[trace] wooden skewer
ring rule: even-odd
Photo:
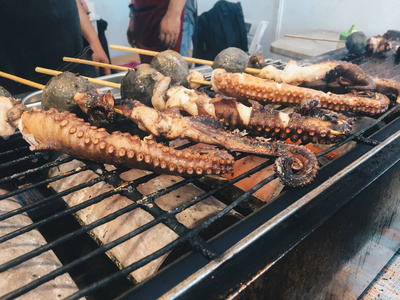
[[[87,79],[92,83],[104,86],[112,87],[113,88],[120,89],[121,85],[122,84],[119,84],[103,80],[93,78],[82,76],[83,77]],[[36,67],[35,70],[36,72],[46,74],[55,76],[63,72],[39,67]]]
[[[116,70],[127,71],[131,69],[131,68],[115,65],[103,63],[80,59],[68,57],[63,57],[63,61],[78,63],[90,65],[97,66],[105,68],[116,69]]]
[[[136,53],[145,55],[154,56],[158,54],[159,52],[143,49],[129,47],[114,45],[109,45],[109,49],[119,50]],[[213,62],[212,61],[195,58],[182,56],[185,61],[199,64],[212,66]],[[251,68],[247,68],[244,70],[248,73],[257,74],[259,74],[261,70],[259,69]]]
[[[40,84],[17,76],[13,75],[0,71],[0,76],[6,78],[10,79],[17,82],[30,86],[38,89],[43,90],[45,87],[45,85]]]
[[[201,80],[194,79],[191,79],[190,82],[195,83],[206,85],[211,85],[213,84],[209,81]]]
[[[345,40],[341,40],[329,39],[324,38],[310,37],[296,35],[286,34],[283,36],[287,37],[303,39],[312,40],[324,41],[331,42],[343,43],[347,42]]]
[[[96,66],[114,68],[116,69],[120,67],[115,65],[109,64],[100,63],[87,60],[73,58],[65,57],[64,56],[63,60],[66,61],[79,63],[92,65]],[[206,85],[211,85],[211,82],[202,80],[191,79],[190,82]],[[127,70],[131,69],[132,68],[121,67],[124,68]]]

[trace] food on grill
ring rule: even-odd
[[[176,84],[181,85],[188,86],[187,78],[189,74],[189,68],[187,63],[180,54],[172,50],[167,50],[156,54],[149,65],[165,76],[172,77],[172,84]]]
[[[195,70],[191,70],[187,79],[189,83],[189,88],[196,90],[200,88],[201,84],[199,83],[194,82],[194,80],[201,81],[205,81],[205,78],[203,74],[202,73]]]
[[[87,116],[89,123],[97,127],[103,127],[107,129],[112,129],[114,125],[116,114],[114,110],[114,98],[111,92],[105,94],[104,97],[99,97],[100,93],[102,95],[104,94],[98,89],[93,89],[86,93],[88,94],[81,93],[77,93],[74,98],[74,100],[78,105],[82,101],[79,99],[80,95],[86,95],[85,101],[85,105],[79,107]]]
[[[147,105],[151,105],[152,92],[154,88],[155,83],[160,74],[157,70],[153,68],[148,64],[141,64],[132,70],[128,70],[127,74],[122,78],[121,85],[121,99],[136,99],[142,102]]]
[[[178,238],[178,234],[161,222],[106,252],[109,257],[119,266],[126,267],[155,252]],[[107,244],[127,233],[131,232],[154,220],[153,216],[142,208],[138,207],[90,231],[90,235],[101,244]],[[93,205],[75,212],[75,217],[84,225],[90,224],[110,214],[133,204],[133,200],[119,194],[115,194]],[[176,215],[177,220],[188,228],[193,228],[227,206],[213,197],[208,197],[202,201],[184,210]],[[155,203],[164,211],[168,211],[189,202],[205,192],[189,183],[162,196],[155,199]],[[152,180],[148,180],[137,187],[137,193],[143,195],[143,199],[135,199],[141,206],[152,205],[146,196],[166,188],[178,182],[182,181],[182,177],[170,175],[160,175]],[[63,200],[71,207],[85,202],[107,192],[115,190],[113,186],[103,181],[63,196]],[[58,193],[70,188],[90,181],[99,177],[95,172],[88,170],[50,183],[51,187]],[[130,274],[135,282],[140,282],[157,272],[168,254],[168,253],[153,260]],[[49,176],[52,177],[75,170],[84,166],[82,162],[74,160],[53,168],[49,172]],[[124,183],[146,176],[150,172],[134,169],[123,173],[120,176]],[[232,217],[241,218],[238,213],[233,210],[228,214]],[[112,170],[112,166],[106,166],[108,170]]]
[[[239,102],[234,98],[210,98],[207,94],[195,91],[179,86],[174,86],[168,89],[168,78],[163,78],[155,87],[154,94],[152,99],[153,107],[160,111],[164,111],[172,108],[176,108],[187,112],[193,116],[210,116],[221,122],[225,126],[231,129],[243,129],[257,136],[272,137],[270,138],[285,140],[289,138],[294,142],[300,140],[304,143],[308,142],[321,143],[335,143],[341,141],[349,134],[352,127],[353,119],[347,118],[340,114],[315,108],[319,101],[315,99],[308,103],[314,107],[309,107],[307,112],[302,113],[312,113],[314,117],[303,116],[295,112],[289,114],[263,106],[255,101],[250,101],[253,106],[249,107]],[[300,108],[304,110],[305,104]]]
[[[262,69],[264,67],[265,63],[265,61],[263,57],[259,54],[254,54],[250,56],[249,61],[249,67],[258,69]]]
[[[61,267],[61,263],[52,250],[44,252],[40,255],[33,258],[26,262],[14,267],[0,273],[0,297],[19,288]],[[0,243],[0,266],[35,249],[47,243],[38,230],[34,229],[4,242]],[[19,299],[63,299],[79,290],[68,273],[61,275],[55,279],[47,282],[42,285],[18,298]],[[4,236],[22,227],[32,225],[32,221],[25,212],[7,219],[0,221],[0,236]],[[0,215],[22,208],[15,196],[0,200]],[[0,195],[4,195],[8,192],[0,189]]]
[[[329,88],[329,85],[343,85],[345,88],[353,90],[373,90],[375,85],[371,77],[366,74],[361,68],[354,64],[341,61],[326,61],[322,63],[315,64],[304,66],[298,66],[297,62],[293,61],[289,61],[283,70],[278,69],[271,65],[264,67],[258,76],[265,79],[271,79],[278,83],[285,83],[293,85],[301,85],[313,87],[320,85],[324,89]]]
[[[11,93],[4,88],[5,87],[0,86],[0,97],[11,97]]]
[[[371,115],[382,113],[387,110],[390,102],[386,96],[378,93],[373,93],[363,96],[357,93],[345,94],[333,94],[307,88],[295,86],[284,83],[278,83],[243,73],[229,73],[221,69],[217,69],[212,71],[212,83],[213,89],[217,92],[227,96],[234,97],[240,101],[251,99],[256,100],[263,103],[280,104],[292,106],[302,104],[313,98],[319,98],[320,100],[318,107],[339,111],[347,111]]]
[[[43,109],[47,110],[51,108],[54,108],[61,111],[63,110],[73,112],[80,112],[78,107],[73,99],[74,95],[79,92],[85,92],[90,90],[94,88],[92,84],[86,79],[81,76],[74,74],[70,72],[64,72],[50,79],[42,93],[42,100],[41,104]]]
[[[81,158],[109,164],[122,165],[132,168],[136,168],[154,171],[158,173],[178,174],[184,176],[207,174],[221,174],[232,171],[233,157],[226,152],[218,149],[178,150],[172,149],[150,138],[141,139],[137,136],[132,136],[128,133],[114,132],[110,134],[103,128],[98,128],[89,124],[78,118],[73,114],[66,111],[60,112],[54,109],[44,111],[33,108],[31,112],[24,112],[21,117],[20,130],[24,138],[30,145],[30,150],[52,150],[57,151]]]
[[[5,139],[12,135],[14,133],[19,121],[21,115],[24,110],[25,112],[25,107],[20,100],[15,98],[9,97],[0,96],[0,136]]]
[[[397,103],[400,103],[400,82],[397,81],[392,79],[382,78],[374,78],[374,83],[375,81],[376,86],[375,90],[380,93],[382,93],[386,95]]]
[[[366,36],[363,32],[359,31],[356,31],[349,35],[346,39],[346,44],[345,42],[346,47],[349,52],[349,53],[360,56],[360,55],[364,54],[366,50],[367,40]]]
[[[296,187],[307,185],[315,178],[318,168],[318,163],[314,153],[310,150],[302,146],[293,145],[281,142],[263,142],[248,138],[242,136],[223,129],[221,125],[214,118],[208,117],[185,117],[181,115],[177,109],[172,109],[163,113],[147,106],[136,100],[124,100],[120,103],[116,103],[115,108],[119,109],[128,118],[138,124],[139,128],[148,132],[155,136],[162,136],[168,139],[189,139],[193,141],[209,144],[219,145],[229,150],[261,155],[276,156],[275,167],[277,174],[285,185]],[[84,105],[85,98],[78,94],[75,98],[80,100],[79,106]],[[231,172],[231,159],[225,158],[228,167]],[[164,154],[159,152],[158,157],[163,160]],[[188,163],[197,156],[186,159]],[[202,168],[196,173],[200,174],[205,170]],[[171,154],[167,150],[165,153]]]
[[[370,37],[367,41],[366,50],[368,54],[380,54],[391,50],[392,49],[392,45],[391,41],[382,36],[378,35],[379,36],[374,36]]]
[[[249,57],[247,53],[242,50],[234,47],[230,47],[223,50],[219,53],[217,55],[214,59],[212,67],[214,69],[222,68],[229,72],[244,72],[249,62]]]

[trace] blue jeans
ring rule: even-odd
[[[181,44],[180,53],[183,56],[188,57],[194,31],[194,25],[191,21],[190,17],[185,13],[184,16],[183,26],[182,33],[182,40]]]

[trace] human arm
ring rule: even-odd
[[[127,31],[127,38],[129,43],[132,47],[136,47],[135,43],[134,34],[134,22],[133,17],[130,17],[129,23]]]
[[[84,36],[88,42],[93,52],[92,57],[93,61],[104,63],[110,63],[108,58],[101,44],[97,34],[88,16],[85,12],[82,5],[80,0],[76,0],[77,6],[78,8],[80,21],[81,25],[81,29]],[[111,74],[111,70],[108,68],[104,68],[104,74]]]
[[[181,25],[181,16],[185,6],[186,0],[170,0],[170,2],[167,11],[160,24],[160,40],[169,48],[174,47],[177,42],[180,33]]]

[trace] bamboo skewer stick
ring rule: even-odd
[[[201,84],[206,85],[211,85],[213,84],[209,81],[203,80],[191,79],[190,82]]]
[[[83,77],[87,79],[92,83],[104,86],[112,87],[113,88],[120,89],[121,85],[122,84],[119,84],[103,80],[93,78],[82,76]],[[55,76],[63,72],[39,67],[36,67],[35,70],[36,72],[46,74]]]
[[[63,61],[78,63],[90,65],[97,66],[101,67],[106,68],[114,69],[122,71],[127,71],[131,69],[131,68],[115,65],[104,63],[97,62],[93,61],[80,59],[68,57],[63,57]]]
[[[66,61],[80,63],[84,64],[88,64],[96,66],[105,66],[109,68],[118,68],[119,66],[114,65],[95,62],[87,60],[64,57],[63,60]],[[203,80],[201,80],[191,79],[190,81],[194,83],[197,83],[205,85],[211,85],[211,82]],[[130,68],[122,67],[125,68],[127,70],[132,69]]]
[[[283,36],[287,37],[303,39],[312,40],[324,41],[331,42],[343,43],[347,42],[345,40],[341,40],[329,39],[324,38],[310,37],[296,35],[286,34]]]
[[[40,84],[17,76],[13,75],[0,71],[0,76],[17,82],[33,87],[38,89],[43,90],[45,86],[45,85]]]
[[[160,52],[143,49],[129,47],[114,45],[109,45],[109,49],[120,50],[135,53],[151,56],[155,56]],[[189,57],[186,57],[182,56],[185,61],[199,64],[212,66],[214,62],[207,60]],[[247,68],[244,70],[248,73],[257,74],[259,74],[261,70],[259,69],[251,68]]]

